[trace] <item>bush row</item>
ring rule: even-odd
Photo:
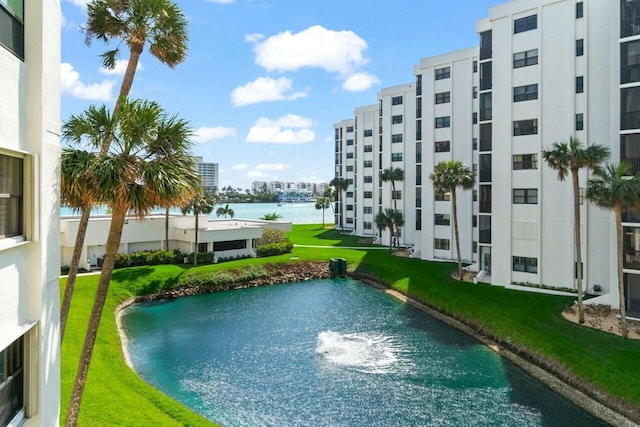
[[[218,271],[214,272],[198,271],[181,276],[177,286],[191,287],[196,287],[212,289],[218,289],[223,288],[237,282],[246,282],[257,279],[265,278],[269,277],[269,272],[262,266],[256,265],[252,265],[239,270]]]
[[[281,242],[274,243],[270,243],[257,247],[257,256],[262,257],[273,256],[291,252],[293,247],[293,243],[292,240],[287,238],[287,239]]]

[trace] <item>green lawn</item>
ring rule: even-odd
[[[296,244],[323,246],[327,248],[294,247],[293,253],[269,258],[249,259],[196,267],[201,271],[214,271],[254,264],[293,262],[301,260],[325,260],[338,257],[346,258],[351,271],[375,276],[393,288],[474,322],[507,342],[527,348],[535,353],[551,359],[596,387],[623,399],[638,409],[640,405],[640,376],[638,372],[640,357],[640,341],[627,341],[613,335],[579,326],[564,320],[560,313],[563,307],[572,303],[573,298],[514,291],[483,284],[458,283],[450,278],[450,271],[455,268],[454,264],[429,262],[392,256],[383,250],[351,250],[344,246],[364,246],[358,238],[316,225],[295,225],[290,236]],[[80,425],[202,425],[208,422],[141,381],[124,363],[113,314],[118,304],[131,296],[153,293],[174,285],[184,269],[175,265],[124,269],[115,272],[100,329],[80,414]],[[62,353],[62,407],[61,423],[65,415],[87,319],[95,291],[98,276],[85,276],[78,279]]]

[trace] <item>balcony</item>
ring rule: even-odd
[[[636,16],[634,16],[621,20],[620,26],[621,34],[621,38],[629,37],[634,36],[640,34],[640,18]]]
[[[625,250],[624,252],[623,267],[626,269],[640,270],[640,251],[630,250]]]
[[[628,112],[621,112],[621,130],[636,129],[640,129],[640,111],[632,111]]]
[[[621,67],[621,84],[636,82],[640,82],[640,64],[634,64]]]

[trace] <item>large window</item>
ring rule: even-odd
[[[373,197],[373,192],[371,191],[364,191],[363,194],[363,198],[366,199],[372,199]]]
[[[633,36],[640,34],[640,1],[636,0],[620,0],[620,6],[621,20],[620,24],[621,38]]]
[[[450,67],[443,67],[445,68],[435,69],[435,80],[447,79],[450,78]]]
[[[575,92],[578,93],[583,93],[584,91],[584,77],[582,76],[578,76],[576,77]]]
[[[373,181],[373,176],[369,175],[366,175],[363,177],[364,183],[372,183]]]
[[[582,113],[578,113],[576,114],[575,123],[575,131],[584,130],[584,114]]]
[[[4,46],[18,56],[19,58],[24,59],[24,5],[23,0],[0,0],[0,44]]]
[[[526,51],[524,52],[520,52],[513,54],[513,68],[519,68],[538,64],[538,50],[536,49]]]
[[[514,34],[515,34],[535,29],[537,28],[537,15],[533,15],[522,18],[514,20]]]
[[[480,151],[492,151],[492,123],[486,123],[484,124],[480,124],[480,130],[479,147]]]
[[[392,143],[399,143],[403,142],[403,134],[393,134],[392,137]]]
[[[449,103],[450,101],[450,93],[448,90],[447,92],[437,93],[435,95],[435,104],[440,104]]]
[[[492,120],[492,92],[482,93],[480,96],[479,106],[480,108],[480,121],[485,121]]]
[[[22,235],[24,231],[23,228],[23,171],[24,167],[22,159],[0,154],[0,239],[3,238]]]
[[[436,191],[435,194],[435,201],[450,201],[450,192],[438,191]]]
[[[391,158],[392,162],[398,162],[403,160],[403,153],[392,153],[392,157]]]
[[[372,129],[367,129],[365,130],[364,131],[364,137],[369,137],[373,136],[373,132]]]
[[[435,152],[449,152],[450,150],[450,141],[446,140],[448,141],[436,141],[435,144]]]
[[[347,126],[346,128],[346,132],[352,132],[354,131],[354,127],[352,126]]]
[[[538,83],[529,85],[514,87],[513,92],[513,101],[518,102],[538,99]]]
[[[403,104],[403,96],[395,96],[391,98],[392,104],[393,105],[399,105]]]
[[[373,152],[373,146],[371,145],[365,145],[363,148],[365,153],[369,152]]]
[[[435,127],[438,128],[449,128],[450,126],[450,116],[447,116],[443,117],[436,117],[435,120]]]
[[[640,128],[640,87],[634,87],[630,88],[621,89],[621,105],[620,109],[621,113],[621,129],[623,130]]]
[[[513,170],[518,170],[537,169],[538,167],[537,154],[522,154],[520,155],[513,155]]]
[[[584,14],[583,2],[581,1],[580,1],[576,3],[576,19],[583,18]]]
[[[434,249],[439,250],[449,250],[450,248],[450,240],[448,239],[447,239],[438,238],[434,239]]]
[[[485,62],[480,64],[480,91],[488,90],[492,89],[492,62]]]
[[[450,214],[435,214],[434,219],[435,225],[440,225],[449,226],[450,224]]]
[[[538,133],[537,119],[531,119],[529,120],[522,120],[513,122],[513,136],[530,135]]]
[[[8,425],[11,420],[23,409],[24,405],[24,337],[21,337],[6,348],[0,351],[0,425]]]
[[[401,115],[395,115],[393,116],[392,117],[392,124],[399,124],[403,123],[403,116]]]
[[[522,257],[518,256],[512,256],[513,263],[512,270],[518,272],[537,273],[537,258]]]
[[[621,135],[620,154],[620,158],[629,164],[631,168],[633,174],[640,172],[640,134],[630,134],[628,135]]]
[[[538,204],[538,189],[513,189],[513,204]]]
[[[631,42],[621,44],[621,84],[636,82],[640,81],[640,40],[636,40]]]
[[[241,250],[247,248],[247,240],[234,240],[230,241],[213,242],[213,251],[215,252],[233,250]]]
[[[576,40],[576,56],[583,56],[584,54],[584,39],[580,39]]]
[[[492,31],[487,31],[480,34],[480,60],[483,60],[492,58]]]
[[[363,167],[365,168],[369,168],[373,167],[373,165],[372,160],[365,160],[363,163]]]
[[[492,178],[492,154],[479,154],[479,165],[480,169],[479,178],[479,182],[491,182]]]

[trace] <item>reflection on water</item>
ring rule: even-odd
[[[132,307],[122,319],[130,337],[129,348],[136,371],[148,382],[207,417],[226,426],[524,426],[595,426],[603,424],[566,401],[507,361],[468,336],[415,309],[387,296],[381,291],[351,280],[321,280],[315,281],[209,294]]]

